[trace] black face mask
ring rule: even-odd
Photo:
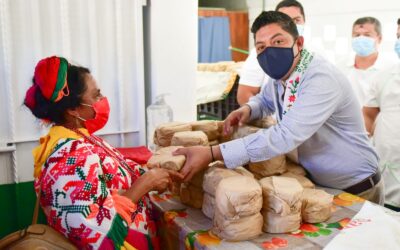
[[[278,80],[285,76],[290,69],[293,63],[295,57],[293,51],[294,42],[292,46],[288,48],[272,47],[267,47],[262,53],[257,56],[257,59],[261,67],[265,73],[273,79]]]

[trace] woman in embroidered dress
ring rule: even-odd
[[[45,120],[53,124],[48,134],[40,139],[40,145],[33,150],[34,164],[35,189],[40,199],[40,203],[47,217],[48,224],[67,237],[81,249],[159,249],[155,224],[151,217],[151,206],[147,193],[153,190],[164,191],[172,179],[182,179],[180,174],[158,168],[147,170],[128,160],[106,142],[91,134],[103,127],[108,122],[109,108],[107,98],[102,96],[94,79],[87,68],[71,65],[63,58],[54,56],[41,60],[36,66],[32,85],[25,95],[25,104],[37,118]]]

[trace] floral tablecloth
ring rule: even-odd
[[[158,221],[158,227],[162,243],[162,249],[224,249],[229,250],[276,249],[321,249],[343,228],[348,224],[350,220],[361,208],[365,200],[361,198],[339,190],[323,188],[329,193],[335,195],[334,200],[333,213],[330,219],[324,223],[308,224],[302,224],[299,230],[296,232],[284,234],[274,234],[264,233],[252,240],[247,241],[233,242],[222,240],[208,232],[212,225],[212,221],[205,216],[201,210],[188,207],[180,203],[179,197],[174,196],[169,193],[159,194],[154,193],[150,195]]]

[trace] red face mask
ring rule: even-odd
[[[86,120],[80,117],[77,118],[81,119],[84,123],[86,128],[90,134],[92,134],[105,126],[108,120],[110,111],[109,103],[107,98],[103,97],[98,101],[91,105],[87,104],[81,104],[85,106],[91,107],[94,109],[95,113],[95,117],[92,119],[86,119]]]

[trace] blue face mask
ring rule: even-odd
[[[287,48],[273,47],[268,47],[261,53],[257,57],[258,62],[265,73],[272,78],[276,80],[280,79],[285,76],[290,69],[293,63],[294,59],[293,47],[295,43],[291,47]]]
[[[370,55],[376,52],[375,43],[375,39],[368,37],[364,36],[360,36],[352,39],[352,47],[358,56],[365,57]]]
[[[398,38],[395,43],[395,48],[394,46],[395,51],[400,59],[400,38]]]

